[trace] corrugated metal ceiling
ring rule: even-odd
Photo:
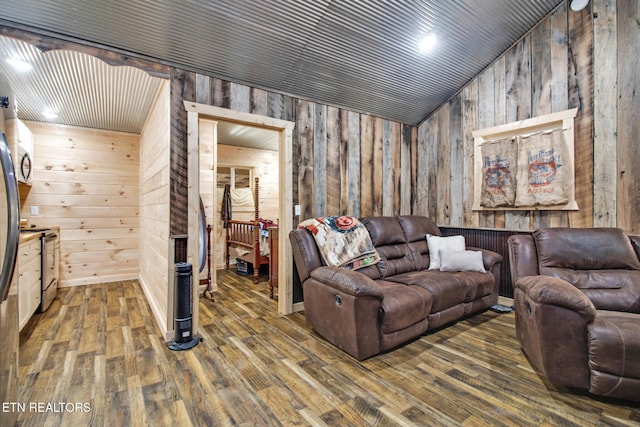
[[[0,18],[5,24],[61,34],[132,52],[187,69],[245,84],[351,109],[410,124],[417,124],[448,99],[559,4],[563,0],[443,0],[401,1],[347,0],[211,1],[193,0],[178,2],[169,0],[107,1],[63,0],[3,0]],[[418,39],[429,31],[437,35],[438,45],[430,54],[420,54],[415,47]],[[73,59],[68,52],[62,59]]]
[[[0,50],[6,58],[18,58],[29,62],[34,68],[27,72],[17,70],[5,61],[0,61],[0,71],[5,75],[17,98],[18,117],[24,120],[45,121],[61,124],[134,133],[140,133],[155,99],[162,80],[151,77],[144,71],[130,67],[113,67],[92,56],[72,51],[54,50],[43,53],[33,46],[25,42],[5,37],[0,37]],[[57,118],[46,118],[44,111],[57,113]]]

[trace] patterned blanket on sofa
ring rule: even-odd
[[[313,218],[304,221],[297,226],[308,229],[314,237],[326,265],[340,267],[354,270],[377,263],[380,259],[378,254],[365,227],[358,219],[348,216],[335,216]]]

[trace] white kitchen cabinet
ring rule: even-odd
[[[19,305],[18,309],[19,317],[19,328],[21,331],[31,317],[38,308],[41,300],[41,242],[39,238],[32,238],[20,243],[19,248],[18,271],[18,283]]]

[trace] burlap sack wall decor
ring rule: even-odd
[[[543,206],[562,205],[569,202],[569,190],[573,185],[573,177],[568,166],[569,161],[566,144],[562,128],[556,130],[518,137],[518,159],[517,188],[515,202],[515,206],[519,207],[528,206]]]
[[[514,206],[516,190],[517,143],[515,138],[511,137],[499,140],[486,142],[481,146],[482,158],[482,188],[480,206],[489,208],[493,207]]]

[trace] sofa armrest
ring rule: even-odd
[[[383,291],[371,278],[359,272],[331,266],[325,266],[312,269],[310,277],[323,284],[336,289],[346,294],[357,297],[361,297],[365,296],[372,297],[382,300],[383,296]]]
[[[571,310],[579,314],[585,321],[590,322],[596,317],[596,310],[593,304],[585,294],[567,281],[555,277],[539,275],[523,277],[516,282],[515,287],[520,290],[533,302],[537,304],[553,305]]]
[[[639,260],[640,258],[640,235],[628,235],[629,238],[632,244],[634,250]]]
[[[474,247],[469,246],[465,249],[469,250],[482,252],[483,263],[486,270],[490,271],[495,264],[501,263],[503,259],[502,255],[492,251],[485,249]]]
[[[588,352],[588,329],[597,314],[595,308],[589,299],[578,289],[564,280],[548,276],[526,276],[516,281],[514,294],[516,335],[524,351],[532,362],[553,385],[580,388],[589,388],[590,374]]]
[[[380,309],[383,299],[383,291],[372,279],[361,273],[336,267],[324,266],[312,270],[310,276],[303,283],[305,317],[309,325],[319,334],[336,346],[359,360],[363,360],[381,351],[380,340]]]

